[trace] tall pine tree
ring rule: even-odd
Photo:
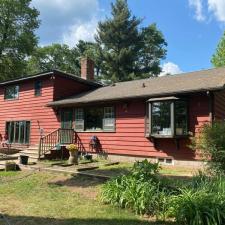
[[[166,53],[165,49],[166,43],[162,34],[162,33],[157,30],[155,24],[146,28],[140,29],[141,20],[132,15],[126,0],[117,0],[112,6],[112,16],[105,21],[98,24],[98,31],[96,36],[96,40],[98,44],[100,53],[98,55],[101,59],[102,63],[101,68],[101,72],[104,80],[110,80],[113,82],[130,80],[144,77],[148,77],[152,75],[157,75],[160,71],[160,59],[164,57]]]

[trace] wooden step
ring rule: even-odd
[[[3,161],[8,161],[6,160],[10,161],[8,160],[14,160],[18,159],[18,156],[14,156],[12,155],[10,156],[9,154],[9,156],[2,158],[0,156],[0,162]]]
[[[25,151],[20,151],[19,153],[20,155],[25,154],[37,154],[40,152],[37,150],[23,150]]]

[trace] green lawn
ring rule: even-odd
[[[151,225],[156,224],[156,223],[148,221],[137,216],[127,210],[116,208],[109,205],[103,205],[98,198],[99,193],[102,182],[100,180],[81,177],[72,177],[68,175],[64,175],[41,172],[34,173],[28,172],[0,172],[0,212],[6,216],[12,225],[48,225],[94,225]],[[4,224],[0,218],[0,225]]]
[[[91,171],[89,173],[106,175],[107,176],[115,176],[123,174],[127,174],[131,169],[133,165],[133,163],[129,163],[123,162],[125,163],[119,163],[118,165],[104,166],[100,166],[99,169]],[[161,166],[159,173],[163,175],[176,176],[189,176],[193,175],[198,171],[196,168],[186,167],[165,166]]]

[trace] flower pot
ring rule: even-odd
[[[79,165],[78,164],[78,151],[69,151],[70,156],[69,157],[68,163],[71,164]]]
[[[84,157],[86,160],[90,160],[91,162],[92,158],[92,155],[86,154],[88,155],[84,155]]]
[[[29,156],[24,155],[20,155],[19,160],[19,164],[27,165],[28,163]]]

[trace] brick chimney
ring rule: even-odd
[[[94,61],[87,57],[82,57],[80,62],[81,64],[81,76],[83,79],[90,80],[94,80]]]

